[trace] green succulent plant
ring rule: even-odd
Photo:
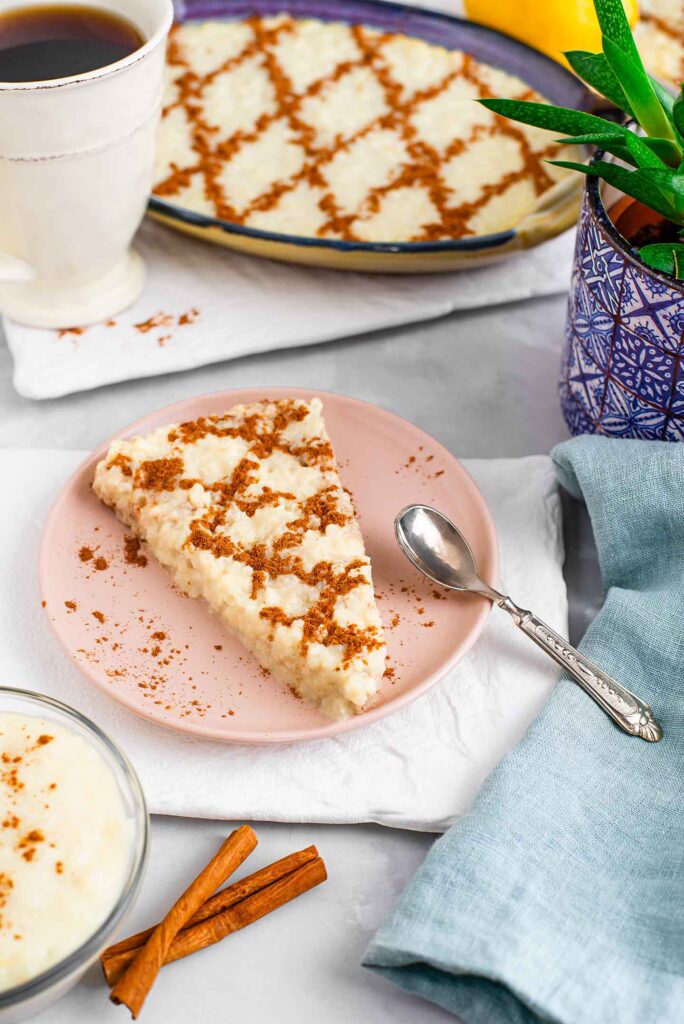
[[[661,215],[680,229],[679,236],[684,239],[684,85],[676,98],[646,72],[631,31],[621,0],[593,0],[602,34],[603,52],[569,51],[564,55],[577,75],[642,128],[643,135],[622,124],[614,123],[594,114],[537,102],[500,99],[484,99],[479,102],[494,112],[516,121],[561,133],[557,142],[567,144],[592,144],[623,162],[627,167],[600,159],[590,165],[574,161],[554,160],[550,163],[602,179]],[[644,246],[638,251],[645,264],[684,280],[684,244],[679,242],[660,242]]]

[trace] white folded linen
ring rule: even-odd
[[[152,812],[196,817],[331,823],[375,822],[394,827],[431,831],[443,831],[467,806],[490,769],[521,736],[559,676],[554,664],[513,628],[508,616],[494,609],[480,639],[468,656],[426,695],[386,719],[335,738],[277,747],[233,746],[182,735],[140,719],[94,687],[59,648],[40,605],[37,581],[37,555],[43,523],[52,501],[85,452],[7,449],[0,451],[0,471],[5,499],[0,505],[0,564],[1,684],[40,691],[72,705],[98,723],[126,751],[138,771]],[[568,628],[559,498],[551,462],[546,455],[515,459],[465,460],[464,464],[484,492],[500,536],[502,586],[523,606],[532,607],[562,633]]]
[[[256,353],[318,343],[443,316],[454,311],[515,301],[565,291],[569,284],[574,231],[490,267],[446,274],[401,276],[352,273],[305,268],[240,255],[177,234],[149,220],[142,227],[135,244],[147,261],[147,283],[140,299],[108,325],[98,324],[74,333],[26,327],[4,318],[6,340],[14,359],[14,386],[21,395],[34,399],[52,398],[116,382],[175,372]]]

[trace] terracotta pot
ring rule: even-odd
[[[676,230],[665,217],[629,196],[623,196],[610,207],[608,212],[613,223],[625,240],[633,244],[639,244],[639,236],[651,231],[654,241],[669,238],[673,240],[676,234]]]

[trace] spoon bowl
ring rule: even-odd
[[[395,518],[395,535],[403,552],[416,568],[434,583],[452,590],[477,592],[497,602],[503,598],[479,578],[473,553],[465,537],[449,519],[435,508],[421,504],[413,504],[404,508]]]

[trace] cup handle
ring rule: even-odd
[[[33,280],[36,276],[36,272],[27,262],[0,252],[0,282],[14,282],[18,283]]]

